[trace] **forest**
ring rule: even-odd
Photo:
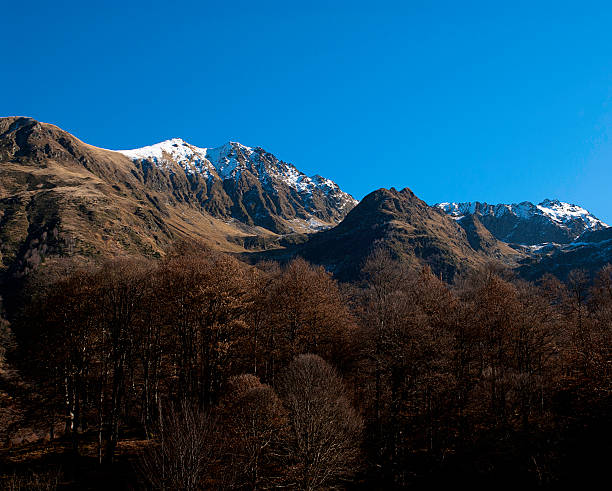
[[[384,249],[375,250],[362,266],[359,282],[338,283],[330,273],[299,258],[286,263],[263,262],[251,267],[232,256],[190,243],[178,243],[161,260],[118,258],[95,264],[61,259],[25,279],[17,290],[0,328],[3,373],[1,389],[26,408],[21,419],[11,420],[3,402],[0,456],[2,486],[6,489],[372,489],[433,488],[468,484],[472,487],[550,487],[594,481],[606,475],[612,448],[612,266],[608,265],[593,278],[576,269],[564,283],[549,275],[532,284],[493,264],[459,277],[449,286],[427,268],[418,270],[396,260]],[[12,436],[26,423],[38,437],[17,441]]]

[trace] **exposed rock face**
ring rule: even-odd
[[[238,220],[248,225],[263,227],[276,233],[311,232],[335,226],[358,202],[338,187],[334,182],[317,175],[309,177],[299,171],[291,164],[282,161],[260,147],[252,148],[233,141],[216,148],[199,148],[179,139],[172,139],[155,145],[133,150],[119,151],[140,165],[147,176],[153,167],[174,174],[183,172],[204,209],[217,218]]]
[[[557,200],[546,200],[537,205],[529,202],[524,202],[517,204],[501,204],[493,205],[479,202],[457,203],[440,203],[435,206],[454,218],[459,219],[466,216],[475,216],[491,233],[497,239],[508,243],[528,245],[535,245],[550,242],[561,244],[570,243],[586,231],[600,230],[609,227],[582,207],[561,202]]]
[[[564,280],[573,269],[581,269],[593,275],[603,267],[612,262],[612,227],[599,230],[587,231],[570,244],[549,244],[538,246],[536,251],[518,268],[518,273],[527,279],[536,280],[548,272]]]
[[[178,238],[198,239],[215,248],[231,252],[239,252],[249,248],[279,247],[303,238],[279,237],[276,232],[311,232],[336,224],[357,202],[332,182],[318,176],[308,177],[260,149],[251,149],[235,143],[206,151],[207,157],[201,159],[193,153],[187,160],[171,158],[163,147],[156,158],[107,150],[88,145],[55,126],[22,117],[0,118],[0,270],[20,275],[37,266],[44,258],[65,255],[102,257],[119,254],[157,255]],[[193,147],[184,144],[184,152]]]
[[[522,276],[533,281],[548,272],[564,280],[572,269],[584,269],[589,272],[594,272],[612,261],[612,228],[583,208],[556,200],[546,200],[536,205],[529,202],[509,205],[505,204],[492,205],[478,202],[464,203],[441,203],[434,206],[454,219],[465,229],[473,246],[478,247],[471,234],[481,223],[496,239],[510,244],[526,256],[516,271]]]
[[[377,247],[385,247],[397,258],[417,269],[427,265],[449,282],[457,274],[496,260],[517,269],[525,277],[535,279],[547,271],[562,277],[576,267],[594,271],[612,260],[612,229],[579,206],[548,200],[536,205],[527,202],[517,205],[457,204],[445,203],[430,207],[409,190],[381,189],[367,195],[360,204],[326,178],[306,175],[262,149],[231,143],[212,149],[202,149],[177,139],[136,150],[117,152],[90,146],[55,126],[20,117],[0,118],[0,274],[23,275],[47,258],[68,255],[103,258],[120,254],[159,256],[177,238],[197,239],[216,249],[262,258],[285,259],[299,255],[332,271],[341,279],[356,279],[367,256]]]

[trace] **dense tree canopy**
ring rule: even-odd
[[[577,270],[564,285],[548,276],[537,285],[518,280],[493,265],[465,276],[449,286],[426,268],[418,273],[396,262],[384,250],[376,250],[363,266],[361,283],[340,286],[329,273],[300,259],[282,265],[267,262],[252,268],[227,255],[181,243],[159,261],[116,259],[96,265],[63,265],[32,281],[19,314],[9,323],[0,320],[0,335],[15,367],[45,402],[34,416],[44,422],[52,438],[67,438],[75,458],[95,447],[98,461],[108,466],[116,459],[118,443],[131,434],[144,442],[135,472],[143,484],[160,489],[236,488],[243,489],[425,486],[467,480],[475,485],[501,481],[525,485],[552,484],[604,472],[601,455],[609,451],[612,350],[612,266],[605,267],[593,281]]]

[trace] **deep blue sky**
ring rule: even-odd
[[[342,188],[359,198],[378,187],[409,187],[427,202],[481,200],[492,202],[539,201],[548,197],[578,203],[612,223],[610,195],[612,172],[612,5],[608,2],[432,2],[316,2],[268,1],[124,2],[4,2],[0,14],[3,47],[0,62],[0,115],[28,115],[60,126],[88,143],[107,148],[134,148],[177,136],[199,146],[217,146],[231,139],[252,146],[261,146],[309,174],[319,173],[338,182]]]

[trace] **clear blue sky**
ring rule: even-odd
[[[177,136],[199,146],[215,146],[232,139],[253,146],[261,146],[309,174],[318,173],[331,178],[358,198],[379,187],[409,187],[427,202],[481,200],[492,202],[538,201],[550,197],[581,204],[612,224],[611,182],[612,178],[612,8],[611,2],[465,1],[367,2],[268,1],[124,2],[3,2],[0,18],[3,46],[0,62],[0,115],[27,115],[59,125],[89,143],[106,148],[133,148]]]

